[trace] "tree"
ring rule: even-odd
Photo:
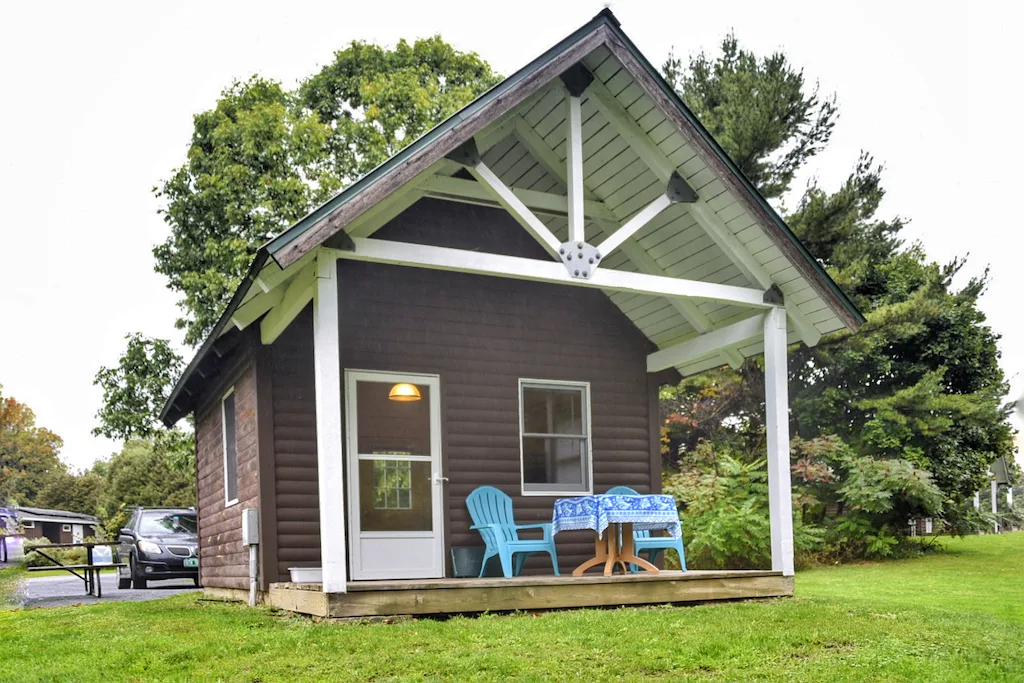
[[[437,36],[410,44],[402,40],[392,51],[359,41],[336,53],[333,61],[290,93],[278,83],[256,76],[226,88],[213,109],[196,115],[188,158],[155,193],[167,203],[162,212],[172,234],[154,249],[157,271],[168,278],[170,288],[182,294],[179,329],[185,329],[185,343],[197,344],[212,327],[260,245],[360,176],[494,84],[497,78],[476,54],[458,52]]]
[[[965,498],[980,486],[984,471],[995,456],[1012,454],[1012,430],[1008,424],[1007,387],[999,362],[998,342],[977,305],[988,277],[976,278],[957,291],[952,283],[964,260],[943,265],[929,261],[921,245],[904,246],[900,237],[904,221],[876,217],[884,192],[881,167],[863,152],[848,179],[832,193],[811,181],[786,222],[864,313],[868,321],[857,335],[842,333],[826,336],[815,348],[793,347],[789,362],[792,430],[802,439],[840,438],[852,451],[840,465],[862,478],[900,472],[908,479],[923,470],[941,493],[941,517],[958,527]],[[701,53],[685,66],[671,57],[665,68],[686,101],[766,196],[780,197],[802,164],[826,145],[837,115],[834,98],[819,102],[816,89],[807,93],[802,77],[780,53],[763,60],[740,48],[731,34],[723,43],[723,55],[714,61]],[[669,457],[688,452],[703,438],[758,459],[763,452],[763,378],[760,361],[748,361],[740,371],[723,368],[689,379],[667,394]],[[904,490],[886,511],[859,521],[887,527],[900,534],[906,516],[936,509],[932,498],[925,507]]]
[[[0,386],[0,500],[6,500],[13,504],[28,505],[34,503],[37,495],[51,474],[63,471],[64,467],[58,456],[62,443],[61,438],[51,431],[35,425],[35,415],[29,407],[11,397],[4,397]]]
[[[168,454],[157,448],[149,441],[134,439],[128,441],[120,452],[112,456],[107,465],[106,485],[102,500],[101,516],[106,522],[107,532],[115,537],[119,529],[125,525],[136,506],[195,506],[195,486],[194,473],[187,473],[175,468]]]
[[[150,438],[162,429],[157,417],[184,365],[181,357],[172,349],[168,340],[148,338],[138,333],[126,335],[127,347],[114,367],[101,367],[92,383],[103,388],[103,404],[96,416],[101,423],[92,430],[92,434],[113,439]]]
[[[57,509],[95,516],[101,512],[100,503],[105,485],[104,479],[93,472],[76,475],[63,470],[51,475],[39,493],[35,502],[39,507]]]
[[[734,34],[730,33],[722,40],[720,56],[712,60],[703,52],[691,58],[686,66],[671,52],[663,67],[664,75],[690,108],[749,179],[770,199],[785,193],[798,169],[826,146],[833,131],[838,113],[835,96],[820,99],[817,86],[807,93],[803,72],[795,70],[781,51],[759,60],[752,52],[741,49]]]
[[[131,439],[146,439],[151,441],[157,449],[169,456],[173,465],[182,472],[190,473],[194,470],[195,446],[192,432],[179,429],[166,429],[157,417],[184,365],[182,358],[172,349],[168,340],[148,338],[138,333],[126,335],[127,347],[115,367],[100,367],[93,384],[103,387],[103,404],[96,416],[101,423],[92,430],[94,434],[124,441]]]

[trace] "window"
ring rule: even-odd
[[[65,532],[71,532],[72,529],[70,524],[63,524],[62,527],[62,531]]]
[[[35,528],[35,521],[33,520],[25,520],[21,522],[22,527],[26,529],[30,529]]]
[[[411,461],[375,460],[373,464],[374,470],[374,508],[380,510],[407,510],[412,508],[412,484]]]
[[[222,402],[222,411],[224,454],[225,506],[236,504],[238,499],[236,417],[236,407],[234,390],[232,388],[224,398]]]
[[[585,494],[592,492],[591,478],[590,412],[589,385],[584,383],[520,380],[520,425],[522,465],[522,489],[524,494],[544,495]]]
[[[142,514],[137,531],[142,536],[159,536],[175,534],[188,534],[193,535],[197,533],[196,515],[170,512],[148,511]]]

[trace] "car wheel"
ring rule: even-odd
[[[134,589],[147,589],[147,579],[139,575],[137,567],[133,556],[129,561],[132,585]]]

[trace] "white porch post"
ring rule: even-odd
[[[782,572],[785,577],[794,575],[793,519],[792,512],[787,357],[787,317],[785,308],[772,308],[764,316],[765,395],[768,461],[769,506],[772,570]]]
[[[1013,485],[1012,483],[1008,485],[1007,495],[1008,501],[1008,506],[1012,511],[1013,505]]]
[[[990,482],[991,490],[991,510],[993,515],[996,515],[998,511],[998,481],[994,478]],[[998,520],[993,520],[994,529],[994,533],[999,533],[999,527]]]
[[[974,496],[973,503],[975,509],[980,511],[980,490],[975,492]]]
[[[322,249],[317,255],[313,308],[313,319],[318,476],[322,579],[322,590],[327,593],[345,593],[347,586],[345,505],[343,483],[342,444],[342,391],[340,353],[337,260],[333,253]]]

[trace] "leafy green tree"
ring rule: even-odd
[[[180,293],[183,315],[177,322],[189,345],[197,343],[210,330],[259,246],[345,186],[496,83],[497,78],[476,54],[458,52],[437,36],[410,44],[402,41],[392,50],[357,41],[335,54],[334,60],[291,92],[275,82],[256,76],[227,88],[213,109],[196,115],[187,161],[154,191],[166,204],[163,214],[172,234],[154,249],[157,271],[168,278],[170,289]]]
[[[101,516],[105,521],[108,535],[117,533],[128,520],[135,506],[195,506],[195,472],[183,472],[175,466],[167,453],[157,448],[149,441],[134,439],[128,441],[120,452],[112,456],[108,462],[105,488],[101,500],[102,505]]]
[[[127,335],[127,347],[114,367],[100,367],[93,384],[103,387],[103,404],[96,416],[100,424],[93,429],[93,434],[119,440],[142,439],[150,440],[157,449],[167,454],[177,469],[189,473],[193,472],[195,447],[193,433],[179,429],[166,429],[159,421],[157,417],[184,365],[182,358],[173,350],[168,340],[148,338],[138,333]]]
[[[981,485],[984,471],[995,457],[1012,453],[1012,431],[1008,423],[1007,386],[999,365],[998,338],[987,325],[977,303],[987,284],[987,276],[974,279],[957,291],[952,282],[964,261],[942,265],[929,261],[921,245],[904,246],[901,239],[902,219],[881,219],[876,214],[884,195],[881,168],[864,152],[845,182],[831,193],[812,180],[786,221],[868,318],[859,334],[830,334],[816,348],[794,347],[790,355],[790,389],[793,430],[806,440],[836,435],[850,445],[862,464],[894,471],[904,466],[932,473],[930,481],[941,491],[941,517],[954,528],[961,528],[965,499]],[[701,53],[685,66],[672,57],[665,68],[685,99],[754,183],[769,197],[781,196],[800,167],[827,143],[837,116],[834,97],[822,102],[780,53],[763,60],[740,48],[733,35],[723,42],[722,56],[713,60]],[[694,451],[694,443],[706,438],[758,459],[763,451],[763,362],[749,360],[739,372],[723,368],[689,379],[666,395],[668,458]],[[903,500],[892,503],[895,517],[861,517],[857,524],[873,526],[874,546],[860,550],[885,555],[892,537],[882,533],[881,525],[902,534],[898,518],[921,513],[923,507],[910,505],[910,493],[902,492]]]
[[[170,390],[184,366],[182,358],[173,350],[168,340],[148,338],[138,333],[126,335],[127,345],[116,366],[99,368],[93,383],[103,388],[103,404],[96,416],[100,424],[92,430],[92,434],[113,439],[150,438],[162,429],[156,417],[167,398]]]
[[[823,99],[819,96],[817,86],[808,93],[803,72],[794,69],[781,51],[760,59],[752,52],[741,48],[735,34],[731,33],[722,40],[720,56],[712,58],[703,52],[693,57],[685,64],[672,53],[663,66],[664,76],[749,179],[770,199],[786,193],[798,169],[826,146],[834,128],[838,112],[834,95]]]
[[[49,477],[65,469],[58,456],[63,442],[59,436],[47,429],[36,426],[34,413],[28,406],[11,397],[4,397],[0,386],[0,500],[19,505],[32,505]]]
[[[104,478],[92,472],[77,475],[64,471],[60,471],[51,475],[39,493],[35,501],[37,505],[44,508],[57,509],[95,516],[101,512],[100,503],[105,485]]]

